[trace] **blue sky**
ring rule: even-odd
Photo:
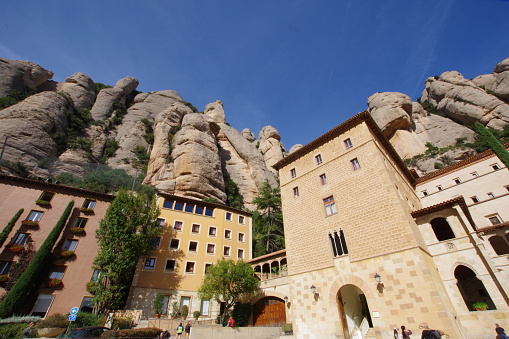
[[[415,101],[422,94],[425,78],[455,69],[468,78],[492,72],[495,64],[509,56],[509,0],[429,0],[425,1],[393,0],[260,0],[256,1],[206,0],[165,1],[99,0],[77,1],[51,0],[39,1],[3,0],[0,15],[0,57],[32,61],[55,73],[54,80],[61,81],[75,72],[87,73],[94,81],[112,85],[120,78],[131,75],[140,81],[139,91],[174,90],[200,110],[208,103],[218,99],[224,102],[227,122],[239,130],[248,127],[257,135],[263,126],[271,125],[277,128],[287,149],[298,143],[305,144],[357,113],[366,109],[367,98],[375,92],[395,91],[407,94]]]

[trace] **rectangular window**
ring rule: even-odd
[[[200,232],[200,225],[198,224],[192,224],[192,233],[195,234],[199,234]]]
[[[243,216],[239,216],[239,224],[245,224],[245,217]]]
[[[167,224],[166,223],[165,219],[161,218],[157,218],[156,222],[157,226],[157,227],[161,228],[165,228],[163,227]]]
[[[488,195],[489,198],[494,198],[495,197],[493,193],[491,192],[486,194]]]
[[[210,300],[202,300],[201,303],[200,312],[202,316],[208,316],[209,314],[209,310]]]
[[[478,177],[478,173],[476,172],[472,172],[471,175],[473,178],[477,178]]]
[[[161,240],[161,238],[159,237],[154,237],[153,240],[154,248],[159,248]]]
[[[57,279],[62,280],[66,269],[66,266],[57,266],[53,267],[49,276],[49,279]]]
[[[184,205],[184,203],[176,201],[174,207],[174,209],[179,211],[183,211]]]
[[[0,261],[0,275],[4,275],[8,274],[10,268],[12,264],[12,262],[10,261]]]
[[[349,138],[345,140],[344,141],[344,145],[345,149],[349,149],[353,147],[353,145],[350,138]]]
[[[361,167],[359,162],[357,158],[351,160],[351,165],[354,171],[360,169]]]
[[[63,250],[74,251],[75,251],[76,248],[78,243],[78,240],[72,239],[67,239],[63,247]]]
[[[163,208],[170,209],[172,209],[174,204],[174,201],[172,200],[165,199],[163,206]]]
[[[455,184],[460,184],[461,182],[460,178],[454,178],[453,180]]]
[[[13,244],[20,245],[24,245],[28,242],[29,238],[29,233],[18,233],[15,237],[13,243]]]
[[[224,235],[226,240],[227,239],[231,239],[231,232],[232,234],[231,230],[227,230],[226,228]]]
[[[491,166],[495,171],[500,169],[500,165],[499,167],[498,163],[494,163],[496,164],[492,164]]]
[[[174,238],[172,240],[171,238],[170,245],[170,249],[175,250],[179,249],[180,239]]]
[[[208,231],[209,236],[214,236],[214,238],[217,234],[217,228],[215,227],[211,227],[213,226],[209,227],[209,233]]]
[[[94,305],[92,299],[93,301],[93,297],[83,297],[83,299],[79,309],[80,309],[80,311],[89,313],[93,313],[93,309]]]
[[[232,221],[232,213],[228,212],[226,212],[226,220],[228,221]]]
[[[191,252],[197,252],[197,250],[198,242],[194,241],[190,241],[189,244],[188,251]]]
[[[42,217],[43,213],[42,211],[31,210],[29,214],[26,219],[27,220],[36,221],[36,222],[40,221],[41,217]]]
[[[333,195],[323,200],[326,213],[328,216],[333,214],[337,213],[337,212]]]
[[[423,190],[422,192],[423,196],[427,196],[428,194],[427,190]]]
[[[194,273],[195,267],[195,262],[186,262],[186,267],[185,272],[189,274],[190,274]]]
[[[195,211],[194,213],[196,214],[203,215],[204,207],[199,205],[196,205]]]
[[[238,249],[238,259],[244,259],[244,250],[242,249]]]
[[[207,274],[208,272],[209,267],[213,266],[212,265],[211,263],[206,263],[205,266],[204,273]]]
[[[474,203],[478,203],[479,201],[479,200],[476,196],[472,196],[474,197],[471,197],[472,202]]]
[[[435,187],[438,189],[436,190],[440,191],[444,188],[440,185],[439,185]]]
[[[78,217],[75,222],[73,227],[80,228],[85,228],[85,226],[88,220],[87,218]]]
[[[321,164],[322,163],[322,159],[321,154],[317,154],[319,155],[315,155],[315,161],[317,165]]]
[[[91,278],[91,281],[95,282],[99,281],[101,274],[101,270],[96,270],[98,269],[94,270],[93,274]]]
[[[241,242],[245,242],[245,235],[244,233],[240,233],[239,231],[238,237],[238,241]]]
[[[95,200],[87,199],[85,199],[85,200],[82,207],[85,208],[90,209],[94,209],[96,202]]]
[[[194,206],[194,204],[188,204],[190,203],[186,204],[185,209],[186,212],[193,213],[194,209],[195,204]]]
[[[165,271],[170,272],[175,272],[176,265],[176,261],[173,259],[168,259],[167,261],[166,259]]]
[[[209,244],[211,243],[207,244],[207,254],[215,254],[215,244]]]
[[[499,217],[497,216],[499,215],[495,215],[495,216],[488,217],[488,218],[492,225],[497,225],[501,224],[501,221]]]
[[[174,222],[174,226],[173,228],[178,231],[182,231],[183,223],[182,221],[176,221]]]
[[[223,251],[223,255],[227,257],[229,257],[231,252],[231,247],[229,246],[224,246]]]
[[[294,168],[290,170],[291,178],[295,178],[296,176],[296,169]]]
[[[293,194],[294,198],[299,197],[299,191],[298,187],[294,187],[293,190]]]
[[[44,191],[41,195],[38,200],[42,201],[49,202],[51,201],[55,194],[56,193],[48,192]]]
[[[326,174],[322,174],[321,176],[320,174],[320,181],[321,185],[326,185],[328,183],[327,179]]]
[[[150,270],[154,270],[155,266],[156,259],[154,258],[146,258],[144,265],[144,269]]]
[[[207,216],[213,216],[213,214],[214,208],[208,207],[206,207],[205,214]]]
[[[48,310],[53,300],[54,296],[55,295],[40,294],[32,311],[31,315],[36,316],[45,317]]]

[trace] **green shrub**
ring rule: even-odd
[[[252,307],[250,304],[237,302],[234,306],[232,314],[232,316],[236,323],[236,326],[241,327],[247,326],[249,323],[249,319],[251,315],[252,311]]]
[[[77,316],[76,321],[72,322],[71,327],[71,329],[82,327],[91,326],[104,326],[104,325],[106,321],[106,317],[86,312],[81,312],[81,311],[76,314],[78,315]]]
[[[23,330],[28,327],[28,324],[24,323],[15,323],[13,324],[8,324],[0,326],[0,338],[21,339]]]
[[[0,110],[1,110],[18,103],[22,101],[28,97],[37,93],[36,91],[22,91],[12,90],[6,97],[0,98]]]
[[[434,169],[439,169],[443,168],[444,165],[442,163],[436,162],[434,164]]]
[[[153,302],[153,313],[156,314],[162,314],[162,312],[164,296],[160,294],[157,294]]]
[[[113,156],[118,148],[119,148],[118,142],[114,139],[107,139],[105,143],[104,149],[103,152],[103,157],[105,157],[107,159]]]
[[[194,311],[193,313],[193,317],[196,319],[200,317],[201,316],[201,312],[199,311]]]
[[[0,325],[5,324],[21,323],[25,323],[28,324],[32,322],[36,323],[40,321],[42,318],[38,316],[15,316],[7,318],[4,319],[0,319]]]
[[[35,325],[34,328],[67,328],[69,324],[67,317],[62,314],[58,313],[56,313],[42,320]]]
[[[113,330],[104,332],[101,336],[101,338],[153,338],[158,336],[162,331],[161,329],[157,328],[141,328],[139,329],[133,329]]]
[[[5,227],[0,234],[0,247],[2,246],[12,230],[14,226],[14,225],[19,218],[22,213],[23,213],[24,209],[20,209],[11,219]]]
[[[287,323],[289,324],[282,324],[281,328],[283,332],[293,332],[293,327],[292,323]]]
[[[131,318],[125,317],[118,317],[120,318],[115,318],[113,319],[112,328],[115,329],[121,329],[119,330],[126,329],[131,329],[133,326],[133,321]]]
[[[191,109],[193,111],[191,112],[197,113],[199,112],[197,108],[189,102],[184,102],[184,106],[185,105]]]
[[[183,305],[182,307],[181,314],[182,318],[186,319],[189,313],[189,309],[187,305]]]
[[[113,88],[112,86],[103,84],[104,83],[95,83],[95,86],[96,96],[102,89],[107,88]]]

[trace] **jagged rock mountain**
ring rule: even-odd
[[[90,77],[82,73],[75,73],[62,82],[51,81],[53,73],[32,62],[0,59],[0,97],[7,97],[14,91],[34,91],[27,98],[0,111],[0,141],[8,140],[2,160],[12,163],[20,162],[34,176],[45,177],[64,172],[83,176],[85,165],[100,162],[135,175],[145,166],[146,171],[145,184],[151,184],[164,192],[203,199],[214,198],[221,202],[226,202],[226,187],[231,180],[237,185],[246,207],[253,208],[252,202],[265,180],[277,186],[277,173],[271,166],[284,157],[286,152],[276,127],[266,126],[260,131],[257,138],[248,127],[240,132],[228,125],[223,103],[218,100],[207,105],[202,113],[197,113],[172,89],[146,93],[137,92],[138,80],[128,77],[121,79],[112,87],[102,85],[98,87]],[[501,129],[509,120],[509,57],[495,66],[494,72],[467,80],[460,73],[453,71],[427,79],[421,99],[415,102],[403,93],[376,93],[368,98],[368,110],[401,157],[406,160],[424,153],[430,144],[442,148],[453,145],[459,140],[473,141],[475,134],[468,126],[478,121],[492,128]],[[435,159],[423,158],[412,166],[421,174],[434,170]],[[473,153],[472,149],[456,148],[447,151],[446,157],[452,161],[459,160]],[[51,169],[39,165],[46,159],[51,159]],[[289,152],[295,151],[303,145],[294,145]]]

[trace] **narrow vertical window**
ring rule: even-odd
[[[491,192],[486,194],[488,195],[489,198],[494,198],[495,197],[493,193]]]
[[[298,187],[294,187],[293,189],[293,193],[294,197],[299,197],[299,191]]]
[[[322,163],[322,159],[321,154],[319,154],[315,156],[315,161],[317,165],[321,164]]]
[[[328,183],[327,179],[326,174],[322,174],[321,176],[320,174],[320,181],[321,185],[326,185]]]
[[[495,171],[500,169],[500,166],[496,163],[494,164],[491,165],[491,166]]]
[[[351,160],[351,165],[354,171],[359,169],[361,168],[360,163],[357,158]]]
[[[428,194],[427,190],[423,190],[422,192],[423,196],[427,196]]]
[[[460,184],[461,182],[460,178],[454,178],[453,180],[455,184]]]
[[[472,202],[474,203],[478,203],[479,201],[479,200],[476,196],[472,196],[474,197],[471,197]]]
[[[290,170],[291,178],[295,178],[296,176],[296,169],[294,168]]]
[[[350,138],[349,138],[345,140],[344,141],[344,145],[345,149],[349,149],[353,147],[353,145]]]

